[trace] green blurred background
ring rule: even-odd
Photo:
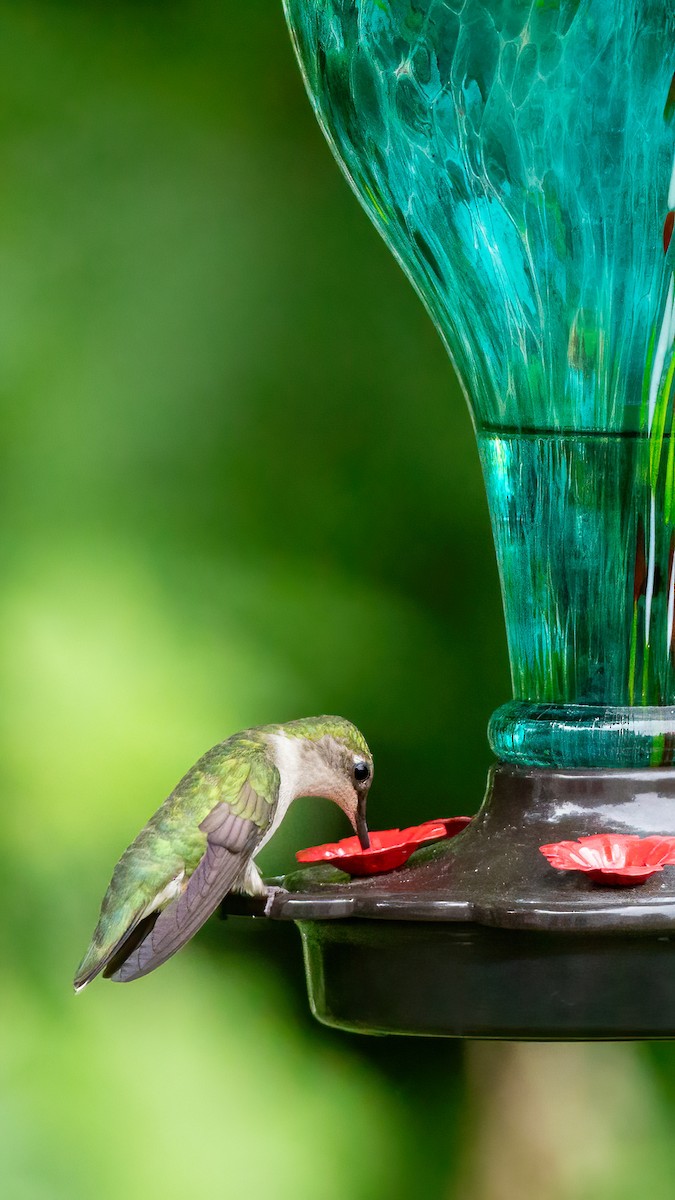
[[[510,693],[497,578],[473,435],[458,385],[423,309],[345,185],[312,119],[277,2],[216,0],[0,4],[0,299],[2,716],[1,721],[3,928],[0,961],[0,1196],[9,1200],[274,1196],[276,1200],[377,1200],[409,1196],[486,1200],[672,1197],[675,1056],[669,1046],[533,1047],[351,1037],[320,1028],[308,1016],[298,935],[287,926],[214,921],[162,971],[127,989],[99,983],[75,1001],[70,983],[115,859],[185,769],[207,747],[241,726],[326,711],[344,713],[363,727],[378,760],[369,817],[376,828],[477,808],[489,760],[485,721]],[[295,848],[347,832],[339,812],[300,802],[263,860],[270,873],[291,867]]]

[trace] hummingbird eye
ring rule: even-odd
[[[353,772],[355,781],[358,783],[362,783],[368,780],[370,776],[370,768],[367,763],[361,761],[356,763],[355,763]]]

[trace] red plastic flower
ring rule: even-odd
[[[642,837],[629,835],[607,833],[580,838],[576,841],[567,841],[541,846],[540,851],[557,870],[585,872],[593,881],[607,885],[622,885],[627,886],[641,883],[668,865],[675,864],[675,837],[661,836]]]
[[[328,843],[296,852],[297,861],[303,863],[328,862],[351,875],[369,875],[390,871],[403,865],[415,850],[423,844],[450,838],[461,832],[471,821],[471,817],[455,817],[427,822],[401,830],[397,829],[370,832],[370,849],[362,850],[357,837],[353,836],[334,843]]]

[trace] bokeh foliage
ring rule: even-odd
[[[0,1192],[10,1200],[76,1200],[204,1195],[351,1200],[460,1194],[459,1144],[477,1126],[464,1103],[459,1049],[452,1044],[348,1038],[312,1024],[304,1000],[299,942],[293,928],[214,922],[165,969],[129,989],[100,983],[75,1001],[69,984],[115,858],[183,771],[207,746],[246,724],[336,710],[361,724],[377,756],[370,819],[379,826],[476,808],[489,758],[484,733],[488,714],[509,692],[496,572],[472,429],[459,389],[424,312],[335,169],[302,93],[279,6],[256,0],[141,0],[113,3],[0,3],[0,129],[3,175],[0,209],[1,590],[2,704],[0,719],[3,883]],[[291,866],[294,848],[345,831],[339,812],[301,802],[264,858],[272,873]],[[668,1178],[665,1133],[673,1099],[665,1051],[640,1067],[664,1121],[646,1140],[653,1196]]]

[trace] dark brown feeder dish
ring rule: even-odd
[[[401,868],[384,875],[349,880],[329,866],[298,870],[284,880],[288,892],[277,895],[270,916],[297,922],[302,937],[310,1002],[315,1017],[330,1026],[361,1033],[539,1040],[606,1040],[675,1038],[675,865],[632,888],[599,886],[582,874],[554,870],[539,851],[540,845],[610,831],[647,837],[675,830],[675,773],[672,769],[551,771],[498,765],[491,770],[485,802],[469,827],[455,838],[420,850]],[[226,910],[255,914],[257,902],[232,899]]]

